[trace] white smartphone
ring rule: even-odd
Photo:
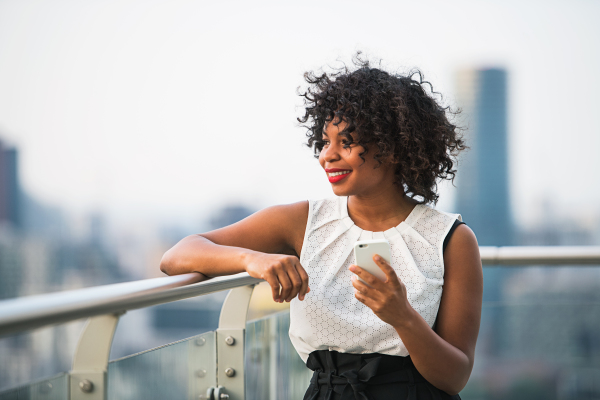
[[[373,257],[376,253],[391,265],[391,254],[390,245],[388,241],[384,239],[375,239],[371,240],[357,241],[354,245],[355,264],[383,281],[386,281],[386,275],[376,263],[373,259]]]

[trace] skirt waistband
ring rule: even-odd
[[[347,386],[351,387],[355,399],[364,400],[370,399],[365,392],[368,385],[376,385],[406,382],[412,389],[409,398],[416,398],[414,391],[414,384],[422,382],[427,382],[415,368],[410,357],[393,356],[375,353],[369,354],[362,354],[340,353],[335,351],[320,350],[310,353],[306,366],[315,372],[311,380],[311,386],[317,388],[326,384],[329,392],[343,393]],[[307,400],[313,400],[309,396]]]

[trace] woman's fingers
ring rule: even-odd
[[[296,263],[292,263],[292,264],[288,269],[288,275],[290,279],[292,287],[290,292],[286,298],[285,296],[285,301],[288,302],[290,301],[299,294],[302,287],[302,281],[299,274],[298,275],[297,267]]]
[[[386,260],[381,257],[377,254],[373,255],[373,259],[378,266],[380,267],[387,277],[387,282],[394,284],[399,284],[399,280],[397,275],[393,268],[388,264]]]
[[[355,295],[360,294],[364,298],[369,298],[373,300],[380,301],[382,294],[382,292],[376,288],[368,285],[362,282],[357,276],[352,276],[352,284],[356,291]],[[379,278],[374,278],[377,279]]]
[[[273,260],[264,268],[264,272],[261,277],[267,281],[271,287],[274,301],[278,302],[291,301],[294,297],[298,296],[301,301],[310,290],[308,286],[308,275],[299,262],[298,257],[291,257],[278,258]]]
[[[281,290],[279,298],[279,302],[282,302],[286,300],[290,294],[293,288],[290,278],[289,278],[287,269],[280,265],[277,269],[277,277],[281,286]]]
[[[369,292],[371,288],[361,281],[359,280],[357,276],[353,276],[352,279],[352,284],[355,289],[359,292],[365,295]]]
[[[364,304],[368,307],[372,309],[373,309],[375,302],[376,301],[361,292],[357,291],[355,293],[355,298],[359,301]]]
[[[383,284],[383,281],[382,281],[367,271],[361,268],[356,265],[350,265],[349,270],[357,275],[368,285],[376,288]]]
[[[279,294],[280,290],[280,286],[279,281],[274,273],[268,272],[264,275],[264,279],[268,282],[272,290],[272,294],[273,298],[274,301],[278,302],[280,297]]]
[[[302,266],[298,261],[296,268],[298,273],[301,280],[301,286],[300,290],[298,294],[299,298],[299,300],[304,300],[305,295],[310,291],[309,284],[309,279],[308,275]]]
[[[310,290],[308,286],[308,275],[300,263],[297,257],[288,257],[282,264],[282,268],[280,269],[278,274],[279,280],[282,286],[282,292],[281,299],[290,302],[294,297],[298,296],[300,300],[303,300],[306,293]]]

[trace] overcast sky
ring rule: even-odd
[[[509,70],[509,135],[511,190],[516,216],[527,223],[540,217],[539,207],[545,201],[562,214],[600,217],[600,156],[600,99],[600,45],[600,1],[447,1],[421,2],[385,1],[302,2],[232,1],[42,1],[0,0],[0,135],[20,149],[21,177],[25,190],[42,201],[79,213],[97,210],[116,215],[151,215],[162,218],[196,218],[222,204],[240,202],[256,207],[332,195],[330,186],[309,149],[303,146],[304,132],[294,120],[302,111],[296,88],[303,84],[302,72],[349,58],[357,49],[382,60],[387,69],[404,71],[418,66],[450,105],[454,105],[454,74],[458,68],[500,66]],[[452,190],[443,190],[440,208],[452,208]]]

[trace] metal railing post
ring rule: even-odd
[[[188,341],[188,400],[214,400],[214,388],[217,387],[216,380],[216,375],[217,371],[216,360],[217,356],[215,346],[216,333],[214,331],[205,333],[200,336]]]
[[[118,321],[121,314],[109,314],[89,318],[87,323],[80,337],[73,359],[72,369],[70,372],[69,396],[70,400],[107,400],[107,369],[112,342]]]
[[[217,366],[217,388],[215,400],[229,399],[234,400],[245,400],[245,392],[244,352],[245,342],[245,331],[248,309],[254,285],[231,289],[222,307],[219,322],[219,327],[216,332]]]

